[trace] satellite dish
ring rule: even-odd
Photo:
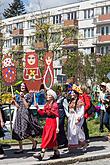
[[[107,75],[107,77],[110,81],[110,71]]]

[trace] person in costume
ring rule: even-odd
[[[57,90],[57,94],[58,96],[57,101],[59,109],[59,132],[57,138],[59,148],[60,147],[66,147],[68,146],[68,142],[65,130],[65,120],[68,114],[68,103],[67,98],[63,95],[61,87],[60,86]]]
[[[23,140],[27,138],[29,138],[32,142],[33,143],[32,150],[35,150],[36,148],[37,142],[32,138],[34,131],[34,130],[31,126],[30,115],[29,108],[31,104],[32,100],[31,96],[28,92],[27,94],[28,91],[26,87],[26,84],[22,83],[21,85],[20,94],[17,94],[17,95],[13,97],[12,101],[12,105],[13,104],[17,107],[17,111],[15,121],[13,127],[12,134],[12,138],[18,141],[19,143],[19,150],[15,152],[16,154],[23,153],[22,139]]]
[[[68,148],[69,150],[73,150],[79,147],[83,147],[84,150],[86,146],[85,138],[85,135],[82,129],[82,127],[84,120],[84,102],[82,100],[78,99],[77,100],[77,95],[73,92],[74,94],[69,104],[69,108],[68,123]]]
[[[55,150],[54,151],[54,155],[50,158],[52,159],[59,158],[60,156],[60,154],[58,150],[57,137],[57,135],[59,131],[59,120],[58,105],[56,101],[57,97],[56,92],[51,89],[50,88],[47,92],[47,103],[45,105],[43,110],[38,109],[38,113],[42,116],[45,116],[46,117],[46,121],[45,125],[43,129],[42,140],[41,147],[42,149],[40,153],[38,155],[37,153],[33,155],[33,156],[41,161],[43,159],[45,152],[47,148]],[[39,107],[36,104],[37,108]]]

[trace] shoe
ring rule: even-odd
[[[36,142],[35,140],[36,144],[32,146],[32,151],[35,151],[37,147],[37,140]]]
[[[23,150],[18,150],[13,153],[15,154],[19,154],[23,153]]]
[[[50,156],[50,159],[56,159],[60,158],[60,155],[58,154],[59,155],[55,154],[52,156]]]
[[[3,159],[7,157],[5,154],[0,154],[0,159]]]
[[[37,160],[42,161],[43,157],[42,155],[41,157],[41,153],[37,153],[39,154],[34,154],[33,157],[39,159]]]
[[[58,153],[54,152],[54,155],[50,156],[50,159],[56,159],[60,158],[60,154],[58,150]]]
[[[86,142],[82,148],[83,151],[86,151],[87,149],[88,144]]]

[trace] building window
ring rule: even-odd
[[[106,35],[110,34],[109,33],[109,28],[110,27],[106,26]]]
[[[76,11],[74,12],[67,13],[67,20],[71,20],[76,19]]]
[[[88,29],[84,29],[84,38],[89,38],[94,37],[94,28],[86,28]]]
[[[53,24],[61,24],[61,14],[53,16]]]
[[[104,52],[104,47],[101,47],[101,53],[103,56]]]
[[[101,7],[101,13],[102,15],[107,14],[109,14],[110,12],[110,6],[108,5],[109,6],[105,6]]]
[[[104,7],[102,7],[101,9],[101,13],[103,16],[104,12]]]
[[[91,31],[91,37],[94,37],[94,28],[92,28]]]
[[[89,10],[84,10],[84,19],[87,19],[95,17],[94,16],[94,9],[87,9]]]
[[[57,77],[57,68],[55,68],[54,71],[54,76]]]
[[[13,43],[16,45],[21,45],[23,42],[23,37],[19,37],[17,38],[13,38]]]
[[[101,30],[101,35],[104,35],[104,27],[102,27]]]

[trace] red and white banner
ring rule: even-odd
[[[47,90],[51,88],[52,88],[54,82],[54,78],[53,63],[53,52],[49,51],[50,52],[46,52],[44,56],[44,61],[45,65],[43,77],[43,83],[46,90]]]
[[[15,84],[16,78],[16,70],[15,63],[12,57],[12,54],[5,54],[7,55],[3,55],[2,64],[2,77],[4,81],[7,86],[11,86],[14,82]]]
[[[36,53],[34,52],[27,52],[25,56],[25,66],[23,72],[23,76],[24,82],[25,82],[27,87],[30,93],[31,92],[35,92],[39,91],[42,81],[42,79],[40,71],[38,65],[38,57]]]

